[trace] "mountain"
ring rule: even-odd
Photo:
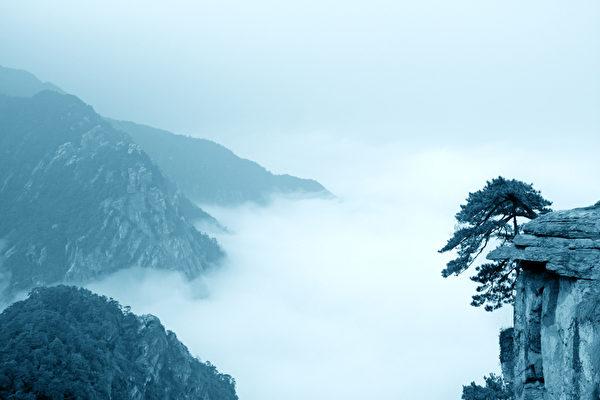
[[[309,179],[303,179],[288,175],[280,175],[274,174],[255,162],[241,158],[225,147],[209,140],[180,135],[136,123],[109,119],[112,126],[129,134],[179,188],[183,193],[196,202],[221,205],[234,205],[246,202],[266,203],[273,194],[297,194],[313,196],[332,196],[319,182]],[[57,86],[42,82],[33,75],[25,71],[0,67],[0,94],[28,97],[44,90],[61,91]]]
[[[32,74],[26,71],[0,66],[0,94],[3,94],[7,96],[24,97],[29,97],[45,90],[50,90],[62,93],[62,91],[56,86],[50,83],[41,81]]]
[[[235,382],[229,375],[221,374],[209,363],[203,363],[194,358],[173,332],[165,330],[158,318],[150,315],[137,316],[111,299],[97,295],[85,289],[66,286],[49,287],[32,290],[28,299],[12,304],[0,314],[0,399],[41,399],[184,400],[236,400]]]
[[[255,162],[241,158],[225,147],[209,140],[174,134],[170,132],[126,121],[110,120],[114,127],[128,133],[136,143],[140,145],[161,168],[168,177],[177,183],[178,187],[191,199],[197,202],[224,205],[234,205],[246,202],[266,203],[272,194],[299,194],[325,196],[331,195],[318,181],[303,179],[288,175],[275,175]]]
[[[91,108],[76,97],[51,91],[43,91],[31,97],[14,97],[0,96],[0,219],[0,269],[9,292],[62,281],[83,282],[122,268],[136,266],[179,270],[192,278],[219,260],[223,254],[215,240],[195,229],[191,222],[198,218],[212,221],[211,217],[190,203],[128,135],[114,128]]]

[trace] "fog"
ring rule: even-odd
[[[600,3],[595,0],[530,0],[463,0],[451,1],[331,0],[277,1],[203,0],[141,1],[20,0],[0,2],[0,52],[3,65],[26,69],[81,97],[106,116],[137,121],[183,133],[212,138],[237,149],[239,140],[268,142],[275,137],[301,135],[315,130],[372,141],[394,140],[454,143],[478,141],[482,136],[538,141],[530,135],[550,139],[597,134],[600,123],[600,23]]]
[[[339,197],[334,200],[276,198],[270,207],[208,208],[232,233],[217,235],[229,256],[222,268],[190,284],[175,273],[141,270],[123,271],[89,287],[132,306],[134,312],[155,314],[201,359],[208,360],[236,378],[241,400],[275,399],[459,399],[461,386],[490,372],[498,372],[498,329],[511,325],[510,309],[490,313],[468,306],[473,288],[467,277],[442,279],[440,271],[448,257],[436,253],[453,230],[453,215],[468,192],[480,188],[486,179],[502,174],[531,181],[560,208],[591,204],[600,198],[598,183],[600,168],[592,153],[517,151],[494,145],[459,149],[434,149],[414,153],[398,147],[358,146],[348,142],[337,149],[337,160],[329,150],[327,157],[336,169],[321,167]]]
[[[275,198],[269,207],[207,208],[231,233],[214,233],[228,255],[222,267],[191,283],[174,272],[138,269],[122,271],[88,287],[132,306],[133,312],[156,314],[197,356],[236,378],[241,400],[288,399],[458,399],[462,385],[498,369],[498,331],[512,323],[510,309],[490,313],[468,306],[474,287],[466,277],[443,279],[439,273],[450,256],[437,253],[454,229],[453,217],[467,194],[499,175],[531,182],[560,209],[588,205],[600,200],[598,149],[600,138],[600,2],[593,0],[554,1],[482,0],[369,1],[313,0],[298,2],[213,0],[129,1],[24,0],[0,3],[0,64],[27,70],[82,98],[105,116],[139,122],[217,141],[272,170],[317,179],[338,197],[332,200]]]

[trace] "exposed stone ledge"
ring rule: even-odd
[[[557,211],[543,215],[523,226],[524,233],[537,236],[556,237],[570,239],[600,239],[600,205],[594,205],[594,206],[569,210]]]
[[[543,215],[523,226],[524,233],[515,237],[512,245],[501,247],[489,253],[488,258],[493,260],[508,259],[544,263],[547,270],[562,276],[583,279],[600,279],[600,215],[600,207],[594,206],[565,211],[558,211]]]

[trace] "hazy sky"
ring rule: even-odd
[[[390,1],[322,0],[286,1],[264,0],[156,1],[21,0],[0,2],[0,64],[25,69],[78,95],[108,116],[139,121],[191,134],[210,137],[245,150],[255,135],[271,137],[324,130],[338,137],[356,136],[364,139],[453,142],[485,140],[500,136],[516,141],[598,135],[600,124],[600,3],[596,0],[457,0]]]
[[[407,2],[378,0],[230,1],[0,1],[0,65],[25,69],[81,97],[104,115],[146,123],[184,133],[213,138],[275,170],[317,178],[338,196],[338,201],[277,201],[271,208],[209,209],[234,232],[219,237],[229,256],[222,272],[204,282],[186,283],[173,274],[127,270],[92,286],[133,306],[134,311],[154,313],[198,355],[236,377],[242,400],[286,399],[457,399],[462,385],[498,368],[497,329],[510,323],[510,310],[490,314],[467,306],[472,288],[467,278],[444,280],[439,275],[446,258],[436,252],[453,230],[453,216],[466,195],[500,174],[534,183],[559,209],[591,204],[600,199],[600,111],[600,3],[596,0],[547,1],[428,0]]]

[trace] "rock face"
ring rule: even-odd
[[[500,351],[500,360],[503,378],[512,385],[514,381],[514,328],[508,328],[501,331],[499,339]]]
[[[191,356],[188,350],[177,338],[173,332],[167,331],[156,317],[150,315],[136,316],[114,301],[80,288],[57,285],[57,287],[35,289],[27,300],[15,303],[0,313],[0,399],[94,399],[132,400],[237,400],[234,381],[229,375],[221,374],[209,363],[203,363]]]
[[[144,152],[124,133],[116,130],[89,106],[73,96],[46,91],[29,98],[0,97],[0,216],[0,282],[6,283],[8,292],[61,281],[84,282],[119,269],[134,266],[179,270],[191,278],[219,260],[223,254],[215,240],[196,230],[191,223],[197,218],[212,219],[209,215],[194,206],[167,180]]]
[[[600,399],[600,206],[548,213],[523,226],[523,234],[516,237],[512,246],[499,249],[487,257],[494,259],[511,258],[517,260],[521,268],[517,281],[514,311],[514,329],[512,333],[512,360],[503,357],[503,370],[507,379],[511,381],[517,400],[543,399],[548,400]]]

